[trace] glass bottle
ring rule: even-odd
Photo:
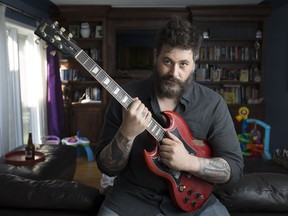
[[[32,134],[30,131],[29,134],[27,145],[25,149],[25,159],[28,160],[34,160],[35,158],[35,145],[33,143],[32,138]]]

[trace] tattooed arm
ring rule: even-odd
[[[132,146],[134,140],[130,140],[123,136],[121,132],[119,131],[118,131],[115,136],[109,144],[101,151],[100,155],[100,159],[105,167],[109,170],[113,172],[116,172],[121,170],[126,166]]]
[[[101,161],[101,165],[108,171],[112,173],[116,173],[119,172],[127,165],[131,149],[132,149],[133,142],[136,137],[144,131],[148,124],[151,120],[152,115],[141,101],[137,98],[135,98],[131,105],[130,105],[128,109],[123,111],[123,120],[116,134],[112,140],[101,152],[99,156],[99,161]]]
[[[224,183],[230,180],[231,174],[231,170],[230,166],[227,161],[222,158],[218,157],[210,158],[203,158],[192,155],[188,152],[179,138],[167,131],[166,136],[162,141],[159,150],[159,154],[162,162],[169,167],[176,170],[181,171],[185,171],[191,173],[196,176],[212,183]]]
[[[194,175],[212,183],[223,183],[227,182],[230,178],[231,173],[231,169],[229,165],[224,159],[220,158],[211,158],[209,159],[196,157],[196,160],[198,160],[199,167],[198,170],[193,172]]]

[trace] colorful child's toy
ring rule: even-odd
[[[61,141],[62,144],[69,145],[76,147],[83,146],[85,150],[87,155],[88,161],[93,161],[94,159],[94,154],[90,146],[90,142],[86,137],[82,137],[81,138],[80,133],[79,129],[76,133],[76,135],[74,136],[63,138]],[[77,154],[80,155],[81,153],[79,148],[77,148]]]
[[[238,112],[240,113],[236,117],[237,120],[242,122],[242,133],[238,135],[238,139],[239,139],[243,155],[247,157],[262,157],[266,159],[271,159],[271,155],[269,151],[270,131],[271,127],[262,121],[255,119],[249,119],[248,117],[249,113],[249,109],[246,107],[240,107]],[[265,134],[263,138],[263,143],[262,140],[262,136],[259,130],[257,130],[257,125],[258,125],[262,126],[265,130]],[[247,133],[247,127],[249,123],[253,123],[255,124],[254,128],[249,132],[251,133]]]

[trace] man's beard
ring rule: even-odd
[[[168,75],[160,77],[158,74],[159,73],[154,73],[155,80],[154,78],[155,83],[155,87],[158,93],[158,96],[161,98],[178,99],[183,93],[186,87],[192,82],[193,78],[192,73],[188,78],[185,82],[184,82],[170,75]]]

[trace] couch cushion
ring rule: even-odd
[[[74,181],[58,180],[33,180],[18,176],[9,174],[0,174],[0,189],[1,193],[0,200],[0,208],[4,207],[7,208],[43,209],[82,210],[92,210],[96,213],[102,202],[103,198],[98,189]]]
[[[41,145],[37,151],[42,152],[45,156],[45,160],[41,162],[36,163],[33,165],[27,165],[17,166],[5,163],[4,157],[0,159],[0,173],[5,173],[17,175],[25,177],[31,179],[40,180],[53,179],[72,180],[75,173],[76,167],[76,150],[73,146],[59,145]],[[24,147],[21,147],[14,150],[23,150]]]
[[[287,173],[288,171],[288,147],[286,147],[282,148],[276,149],[273,155],[273,161],[274,161],[278,164],[287,169]]]
[[[215,190],[215,194],[223,204],[227,207],[230,212],[271,212],[288,212],[288,175],[277,173],[252,173],[250,174],[246,174],[236,183],[231,185],[223,186],[218,186]]]

